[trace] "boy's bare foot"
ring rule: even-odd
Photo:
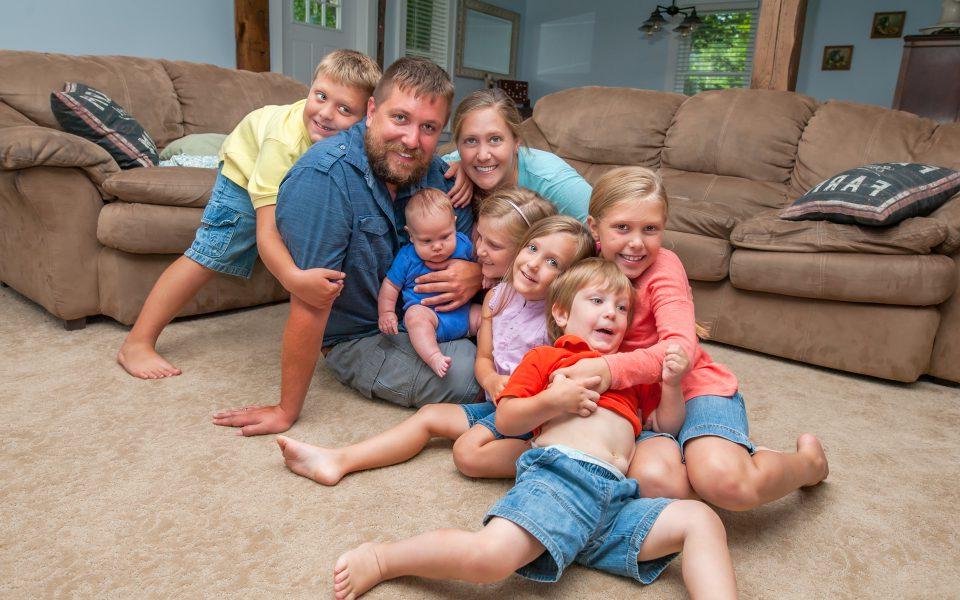
[[[341,555],[337,560],[334,567],[334,597],[338,600],[353,600],[384,580],[381,570],[374,543],[367,542]]]
[[[446,374],[452,362],[451,358],[444,355],[438,351],[426,361],[429,367],[436,373],[438,377],[443,378]]]
[[[153,346],[147,343],[132,343],[126,340],[117,354],[117,362],[132,376],[144,379],[156,379],[180,375],[182,371],[170,363],[155,351]]]
[[[828,476],[829,472],[828,461],[820,441],[813,435],[809,433],[804,433],[799,436],[797,440],[797,453],[804,456],[810,461],[813,477],[802,487],[808,487],[816,485],[823,481]]]
[[[308,478],[318,483],[329,486],[336,485],[346,473],[340,464],[335,450],[323,448],[300,442],[279,434],[276,439],[278,444],[282,451],[286,466],[294,473]]]

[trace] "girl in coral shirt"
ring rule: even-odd
[[[678,413],[654,414],[642,433],[628,474],[638,479],[643,496],[690,497],[694,494],[719,507],[730,510],[747,510],[777,499],[801,487],[815,485],[828,475],[827,459],[820,443],[811,433],[798,436],[796,453],[783,453],[756,446],[749,439],[747,415],[736,377],[725,366],[714,362],[698,343],[692,294],[682,263],[673,252],[661,248],[668,209],[666,194],[660,176],[643,167],[620,167],[607,173],[597,181],[590,200],[588,224],[599,245],[601,257],[616,264],[631,280],[636,293],[636,309],[630,328],[617,354],[585,360],[557,372],[579,381],[598,376],[602,379],[598,392],[654,382],[660,379],[665,350],[669,344],[680,344],[694,366],[681,382],[685,404]],[[655,421],[659,431],[671,431],[682,422],[677,437],[648,430]]]

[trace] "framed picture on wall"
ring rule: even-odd
[[[906,11],[900,11],[898,12],[878,12],[874,14],[870,37],[873,38],[901,38],[903,31]]]
[[[844,45],[840,46],[825,46],[824,49],[821,70],[850,70],[851,66],[853,49],[853,45]]]

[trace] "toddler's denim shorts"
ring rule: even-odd
[[[681,447],[681,456],[686,442],[697,437],[714,436],[729,440],[746,448],[751,455],[755,452],[755,447],[749,438],[748,422],[743,399],[740,393],[736,392],[732,397],[708,395],[697,396],[686,401],[686,418],[677,438],[669,434],[645,430],[635,439],[638,443],[656,437],[665,437],[673,440]]]
[[[218,272],[243,277],[249,279],[257,257],[256,232],[256,215],[248,192],[218,171],[210,199],[201,218],[201,225],[190,248],[186,250],[185,255],[202,266]]]
[[[523,577],[542,582],[556,582],[572,562],[638,580],[645,585],[655,580],[676,554],[638,563],[638,555],[645,538],[662,511],[673,500],[639,498],[637,481],[627,478],[614,467],[587,454],[561,445],[530,449],[518,458],[516,484],[485,516],[484,525],[493,517],[500,517],[518,524],[545,546],[546,552],[516,572]]]
[[[509,438],[527,440],[532,438],[532,434],[528,433],[520,436],[506,436],[502,434],[496,429],[495,422],[495,412],[496,408],[494,403],[490,401],[460,405],[466,415],[468,422],[468,429],[478,424],[483,426],[491,431],[497,439]]]

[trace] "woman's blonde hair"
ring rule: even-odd
[[[546,217],[558,214],[555,206],[535,192],[524,188],[507,188],[495,192],[480,201],[477,210],[477,220],[484,217],[498,220],[497,224],[498,228],[506,233],[507,238],[519,246],[520,242],[531,225]]]
[[[503,119],[514,138],[523,145],[523,140],[520,128],[522,119],[513,100],[502,90],[498,88],[484,88],[471,93],[460,102],[454,114],[451,127],[454,143],[459,142],[463,121],[471,112],[488,108],[494,108]]]
[[[663,205],[664,222],[668,214],[668,200],[660,175],[648,168],[636,166],[627,166],[613,169],[600,177],[594,184],[589,205],[589,214],[595,221],[599,221],[610,209],[628,202],[637,202],[651,200],[659,201]]]
[[[588,229],[583,223],[572,217],[560,215],[545,217],[533,224],[528,230],[518,245],[509,269],[502,280],[507,287],[499,296],[499,301],[492,311],[493,316],[497,314],[509,303],[516,291],[512,283],[516,267],[516,261],[521,251],[535,239],[556,234],[564,234],[572,236],[576,243],[573,255],[570,259],[569,265],[565,266],[561,265],[561,270],[565,270],[570,265],[576,264],[583,259],[595,255],[595,243]]]
[[[635,294],[631,282],[614,263],[595,257],[579,261],[559,276],[551,285],[547,301],[547,330],[551,343],[563,335],[563,330],[556,321],[553,312],[554,307],[569,316],[575,295],[582,289],[590,285],[600,285],[602,290],[615,294],[626,296],[628,305],[628,325],[632,322]]]

